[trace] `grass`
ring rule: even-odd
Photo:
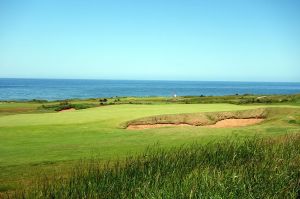
[[[83,103],[77,104],[66,102],[64,103],[48,105],[43,105],[40,107],[38,108],[41,110],[60,111],[64,110],[73,109],[77,110],[91,108],[100,106],[92,103]]]
[[[180,96],[175,98],[171,97],[122,97],[102,98],[80,99],[72,99],[55,101],[39,100],[33,100],[21,102],[19,101],[0,101],[0,115],[27,113],[38,112],[36,113],[45,112],[58,111],[67,108],[83,109],[105,105],[130,104],[198,104],[206,104],[225,103],[241,105],[244,104],[255,104],[259,105],[266,104],[266,105],[273,104],[300,106],[300,94],[288,95],[255,95],[245,94],[243,95],[215,96]]]
[[[103,106],[67,112],[58,113],[46,110],[42,111],[37,109],[43,104],[48,105],[60,103],[58,102],[34,102],[0,103],[0,191],[6,191],[18,189],[34,180],[39,174],[56,171],[63,174],[69,170],[73,163],[81,159],[95,156],[104,162],[108,160],[114,161],[118,159],[123,159],[130,155],[140,154],[148,146],[157,143],[163,148],[167,149],[172,147],[195,142],[206,143],[215,140],[221,140],[229,136],[247,138],[255,135],[272,136],[300,132],[299,120],[300,116],[299,106],[274,104],[269,105],[259,104],[252,105],[216,104],[187,104],[183,103],[177,104],[162,103],[163,98],[151,98],[149,104],[124,104]],[[200,127],[187,127],[165,128],[142,130],[125,130],[121,125],[131,120],[158,115],[229,111],[237,111],[261,108],[263,107],[278,107],[271,110],[271,117],[261,124],[247,127],[222,129],[212,129]],[[88,103],[100,104],[96,98],[92,100],[70,100],[73,104]],[[29,112],[17,110],[21,108],[30,108]],[[120,98],[119,104],[130,98]],[[109,104],[115,99],[108,99]]]
[[[151,149],[140,155],[128,158],[124,161],[117,161],[111,165],[107,164],[103,169],[103,165],[95,160],[79,164],[72,171],[69,177],[59,177],[54,180],[47,177],[42,178],[35,186],[13,193],[10,197],[17,198],[138,198],[300,198],[300,134],[289,136],[270,138],[252,138],[241,141],[231,139],[205,144],[197,144],[169,149]]]
[[[77,124],[100,122],[99,125],[103,127],[112,128],[117,128],[121,122],[125,122],[129,120],[135,119],[148,116],[166,114],[191,113],[203,112],[226,111],[230,111],[252,109],[262,107],[260,106],[241,106],[226,104],[187,104],[189,105],[181,104],[161,104],[157,105],[123,105],[105,106],[97,108],[88,109],[71,112],[58,113],[36,114],[22,114],[12,115],[4,117],[0,117],[0,127],[4,127],[31,126],[44,125]]]
[[[34,113],[45,112],[44,110],[40,110],[36,109],[41,105],[37,103],[19,102],[18,103],[12,102],[0,102],[0,117],[3,116],[16,114],[25,113]]]
[[[175,98],[171,97],[121,97],[113,99],[109,99],[109,103],[125,104],[129,103],[134,104],[146,104],[169,103],[173,103],[192,104],[207,103],[205,104],[218,103],[243,104],[287,104],[300,105],[300,94],[290,95],[259,95],[243,94],[245,95],[240,95],[218,96],[180,96]]]
[[[227,119],[237,119],[260,118],[265,118],[269,115],[270,117],[270,108],[258,108],[260,109],[242,110],[238,111],[216,112],[193,113],[177,114],[172,114],[153,116],[138,119],[129,121],[122,125],[127,128],[130,125],[143,125],[166,124],[187,124],[197,126],[202,126],[214,124],[219,121]]]

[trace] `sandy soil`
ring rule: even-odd
[[[71,109],[67,109],[59,111],[57,112],[64,112],[75,111],[77,109],[73,108],[69,108]]]
[[[219,121],[215,124],[211,125],[207,125],[206,127],[215,128],[222,128],[237,127],[246,126],[256,124],[261,122],[265,119],[250,118],[252,119],[227,119]]]
[[[223,128],[238,127],[251,125],[259,123],[263,121],[265,119],[250,118],[252,119],[227,119],[219,121],[215,124],[211,125],[206,125],[202,127],[217,128]],[[155,124],[151,125],[130,125],[126,128],[131,130],[142,129],[147,129],[154,128],[178,126],[193,126],[195,125],[185,124]]]

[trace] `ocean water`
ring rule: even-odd
[[[292,83],[274,82],[270,83],[266,82],[234,82],[200,81],[147,81],[125,80],[87,80],[53,79],[14,79],[0,78],[0,100],[25,100],[38,99],[55,100],[75,98],[92,98],[103,97],[126,96],[173,96],[175,93],[177,96],[200,95],[222,95],[245,94],[289,94],[300,93],[300,83]]]

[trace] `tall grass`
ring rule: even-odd
[[[227,119],[237,119],[260,118],[267,118],[267,116],[273,116],[268,113],[272,113],[272,108],[259,108],[255,109],[236,111],[213,112],[193,113],[173,114],[159,115],[141,118],[125,122],[121,126],[125,128],[131,125],[144,125],[165,124],[187,124],[197,126],[202,126],[214,124],[219,121]]]
[[[46,178],[38,182],[36,186],[15,193],[9,197],[16,198],[295,198],[299,198],[300,186],[300,135],[272,138],[252,138],[244,141],[228,140],[203,145],[195,144],[178,148],[167,149],[150,149],[140,155],[133,157],[129,157],[124,161],[119,161],[112,164],[107,163],[105,167],[100,163],[96,161],[83,162],[75,167],[70,177],[57,179],[53,181]]]

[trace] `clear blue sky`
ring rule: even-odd
[[[199,80],[264,81],[300,81],[300,0],[174,0],[122,0],[118,1],[112,0],[38,0],[34,1],[26,0],[0,0],[0,77],[69,78],[118,79]]]

